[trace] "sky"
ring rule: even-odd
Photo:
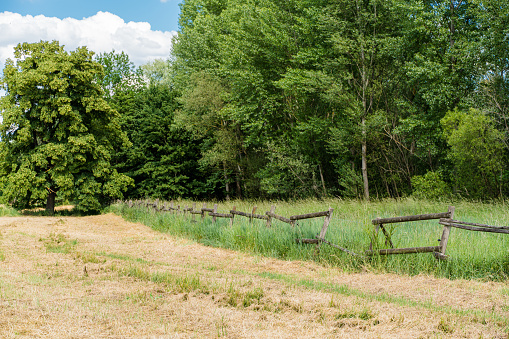
[[[171,40],[178,29],[179,4],[182,0],[0,0],[0,70],[3,70],[6,58],[13,58],[13,49],[20,42],[38,42],[42,40],[57,40],[68,50],[73,50],[81,46],[87,46],[89,50],[99,53],[115,51],[124,51],[136,65],[141,65],[158,58],[167,58],[171,50]]]

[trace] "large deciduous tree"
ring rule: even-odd
[[[22,43],[15,48],[15,61],[7,60],[1,84],[7,94],[0,101],[3,121],[0,125],[0,188],[3,200],[13,203],[17,207],[26,207],[46,201],[46,210],[53,214],[56,197],[74,201],[78,210],[85,212],[97,211],[110,200],[122,197],[122,193],[132,183],[132,179],[117,172],[109,163],[114,150],[130,142],[118,126],[118,113],[110,107],[103,98],[103,92],[97,80],[103,76],[103,67],[92,59],[94,53],[82,47],[68,53],[57,41],[41,43]]]

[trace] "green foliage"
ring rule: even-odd
[[[142,74],[147,77],[149,84],[154,85],[163,85],[169,87],[173,86],[173,81],[172,77],[173,73],[171,66],[171,62],[168,60],[157,59],[152,62],[141,66]]]
[[[119,126],[133,144],[122,148],[111,159],[118,171],[134,179],[134,186],[129,188],[125,195],[135,199],[148,196],[168,199],[183,196],[195,196],[203,194],[205,185],[198,169],[199,140],[194,140],[190,132],[177,125],[175,114],[179,105],[176,99],[179,93],[172,86],[172,75],[168,61],[158,60],[137,69],[125,53],[118,53],[113,52],[100,55],[97,59],[102,65],[106,73],[103,85],[108,92],[107,99],[110,105],[120,113]]]
[[[157,197],[198,196],[219,199],[231,198],[360,197],[403,197],[438,190],[425,196],[437,197],[446,189],[441,180],[439,187],[431,188],[437,172],[457,196],[485,199],[509,195],[509,170],[503,166],[509,151],[505,143],[508,133],[509,99],[507,31],[509,7],[506,1],[446,1],[368,0],[364,1],[268,0],[185,0],[181,5],[179,34],[174,37],[172,54],[168,60],[158,60],[137,68],[125,53],[109,52],[95,57],[103,68],[90,67],[89,87],[102,86],[107,103],[120,113],[119,126],[133,143],[132,149],[125,145],[115,154],[89,139],[71,139],[75,152],[91,154],[92,158],[112,156],[116,171],[133,177],[137,185],[127,193],[135,198],[147,195]],[[47,197],[47,191],[27,187],[44,187],[44,176],[32,166],[43,167],[57,153],[61,158],[71,148],[52,145],[40,146],[41,153],[27,158],[13,158],[6,163],[18,163],[18,167],[0,166],[0,177],[8,175],[18,184],[0,189],[7,191],[20,190],[15,202],[20,206]],[[54,94],[37,88],[39,93],[51,99],[51,104],[41,112],[49,122],[56,113],[70,117],[66,110],[67,98],[59,94],[67,81],[50,72],[46,80],[39,71],[31,68],[29,79],[34,84],[52,83]],[[37,137],[19,121],[2,125],[6,136],[15,134],[24,139],[42,140],[40,130]],[[77,91],[71,102],[87,98],[73,107],[103,107],[104,101],[90,101],[91,94]],[[486,117],[455,117],[450,112],[466,112],[471,108],[480,112]],[[80,182],[82,194],[99,189],[97,185],[82,178]],[[68,188],[77,180],[61,173],[58,185]],[[83,208],[94,209],[99,205],[83,196]],[[0,156],[8,159],[11,146],[0,145]],[[112,180],[115,184],[107,190],[110,195],[118,195],[119,180]],[[21,117],[28,106],[22,103],[16,109]],[[94,175],[109,168],[99,163]],[[4,76],[17,67],[11,61]],[[59,120],[57,126],[65,131],[69,128]],[[15,199],[3,192],[3,201]],[[459,120],[462,127],[450,129]],[[83,156],[65,161],[83,161]],[[103,120],[95,125],[109,126]],[[487,127],[482,132],[475,124]],[[68,63],[58,69],[69,69]]]
[[[208,184],[214,187],[225,185],[226,197],[230,194],[229,185],[231,174],[236,172],[237,180],[242,173],[240,169],[240,163],[242,149],[241,134],[235,122],[228,119],[228,114],[232,107],[227,106],[224,99],[228,94],[220,80],[204,72],[197,72],[191,76],[189,85],[179,100],[182,104],[181,109],[176,112],[176,120],[179,126],[188,131],[197,139],[203,139],[201,151],[200,167],[204,172],[212,174],[209,178]],[[239,188],[236,195],[240,195]]]
[[[122,129],[133,143],[133,147],[127,147],[118,152],[114,158],[117,170],[134,179],[135,186],[126,193],[134,199],[148,196],[168,199],[183,196],[194,196],[202,194],[200,173],[196,170],[198,166],[198,142],[193,139],[190,133],[176,125],[174,121],[174,113],[177,107],[176,92],[162,85],[155,84],[138,91],[117,91],[111,102],[121,114],[120,124]]]
[[[449,111],[441,121],[444,131],[444,136],[451,148],[449,156],[454,165],[454,183],[461,194],[471,198],[493,198],[501,195],[502,175],[504,168],[504,155],[505,141],[504,134],[495,128],[493,119],[475,109],[471,109],[467,112],[457,110]]]
[[[216,173],[216,177],[224,177],[224,186],[236,178],[237,185],[255,197],[264,195],[287,197],[297,186],[298,196],[309,196],[333,194],[357,195],[357,178],[362,178],[364,195],[368,195],[371,184],[379,196],[399,196],[410,192],[411,176],[422,174],[439,165],[445,145],[440,136],[440,118],[458,102],[454,96],[458,89],[471,89],[471,83],[457,75],[445,85],[447,90],[436,102],[430,101],[437,96],[435,91],[451,69],[450,53],[442,53],[432,61],[435,45],[444,48],[444,28],[427,51],[419,41],[433,41],[432,34],[438,34],[431,25],[446,27],[447,15],[443,6],[435,13],[423,4],[391,1],[366,1],[358,4],[350,1],[327,2],[323,1],[231,1],[223,3],[201,0],[183,2],[179,36],[175,39],[173,54],[176,86],[182,89],[180,118],[202,136],[207,134],[201,166]],[[456,60],[461,67],[472,64],[468,59]],[[290,170],[298,164],[300,173]],[[457,16],[466,16],[461,10]]]
[[[119,91],[124,91],[127,89],[138,89],[144,86],[143,74],[141,69],[136,67],[129,59],[129,56],[123,52],[117,53],[113,50],[107,53],[102,53],[96,56],[95,60],[103,66],[104,75],[97,78],[106,96],[110,97],[115,93]]]
[[[339,188],[341,196],[348,198],[360,199],[362,196],[362,178],[360,174],[352,168],[352,164],[338,164],[338,168],[337,168]]]
[[[111,155],[121,146],[130,144],[118,124],[118,115],[102,98],[102,90],[94,80],[103,76],[101,65],[92,60],[93,53],[82,47],[68,53],[56,42],[20,43],[15,49],[16,62],[7,60],[1,84],[7,93],[0,101],[3,119],[0,128],[0,188],[2,201],[11,203],[16,207],[26,207],[40,204],[47,199],[50,212],[54,209],[49,198],[56,194],[61,198],[76,202],[76,209],[85,212],[97,211],[110,200],[122,197],[122,192],[132,183],[131,179],[113,169],[110,164]]]
[[[256,174],[260,177],[261,189],[271,196],[287,198],[303,198],[313,193],[320,194],[312,166],[307,159],[303,156],[294,148],[280,144],[269,143],[266,147],[267,149],[267,158],[269,161],[265,167]]]
[[[412,177],[413,196],[419,199],[424,199],[439,200],[446,199],[450,195],[449,190],[446,183],[438,172],[429,171],[425,175]]]

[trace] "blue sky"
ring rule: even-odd
[[[118,52],[123,51],[128,54],[132,62],[139,66],[157,59],[166,59],[170,56],[173,37],[177,34],[181,0],[30,0],[0,0],[0,75],[7,58],[13,58],[14,47],[20,43],[58,40],[68,50],[73,50],[78,47],[85,46],[96,53],[110,52],[114,50]]]
[[[41,15],[63,19],[69,17],[74,18],[79,20],[85,17],[91,17],[100,11],[105,12],[109,12],[118,16],[127,21],[142,22],[146,22],[150,23],[153,30],[168,31],[176,31],[178,27],[179,4],[182,0],[168,0],[164,1],[158,0],[63,0],[2,0],[0,6],[0,12],[7,11],[24,15]]]
[[[68,50],[74,50],[78,47],[84,46],[98,54],[113,51],[119,52],[123,51],[129,55],[131,61],[139,66],[153,61],[157,59],[165,59],[170,56],[173,37],[177,34],[181,0],[0,0],[0,77],[3,72],[6,59],[13,58],[14,47],[20,43],[26,42],[31,43],[43,40],[48,41],[56,40]],[[6,95],[4,91],[0,88],[0,96]]]

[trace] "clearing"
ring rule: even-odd
[[[309,262],[289,262],[204,246],[192,241],[159,233],[143,225],[126,222],[119,216],[109,214],[89,217],[0,217],[0,337],[103,338],[211,338],[215,337],[246,338],[507,338],[509,322],[509,284],[503,283],[440,279],[421,275],[412,277],[371,272],[351,273]]]

